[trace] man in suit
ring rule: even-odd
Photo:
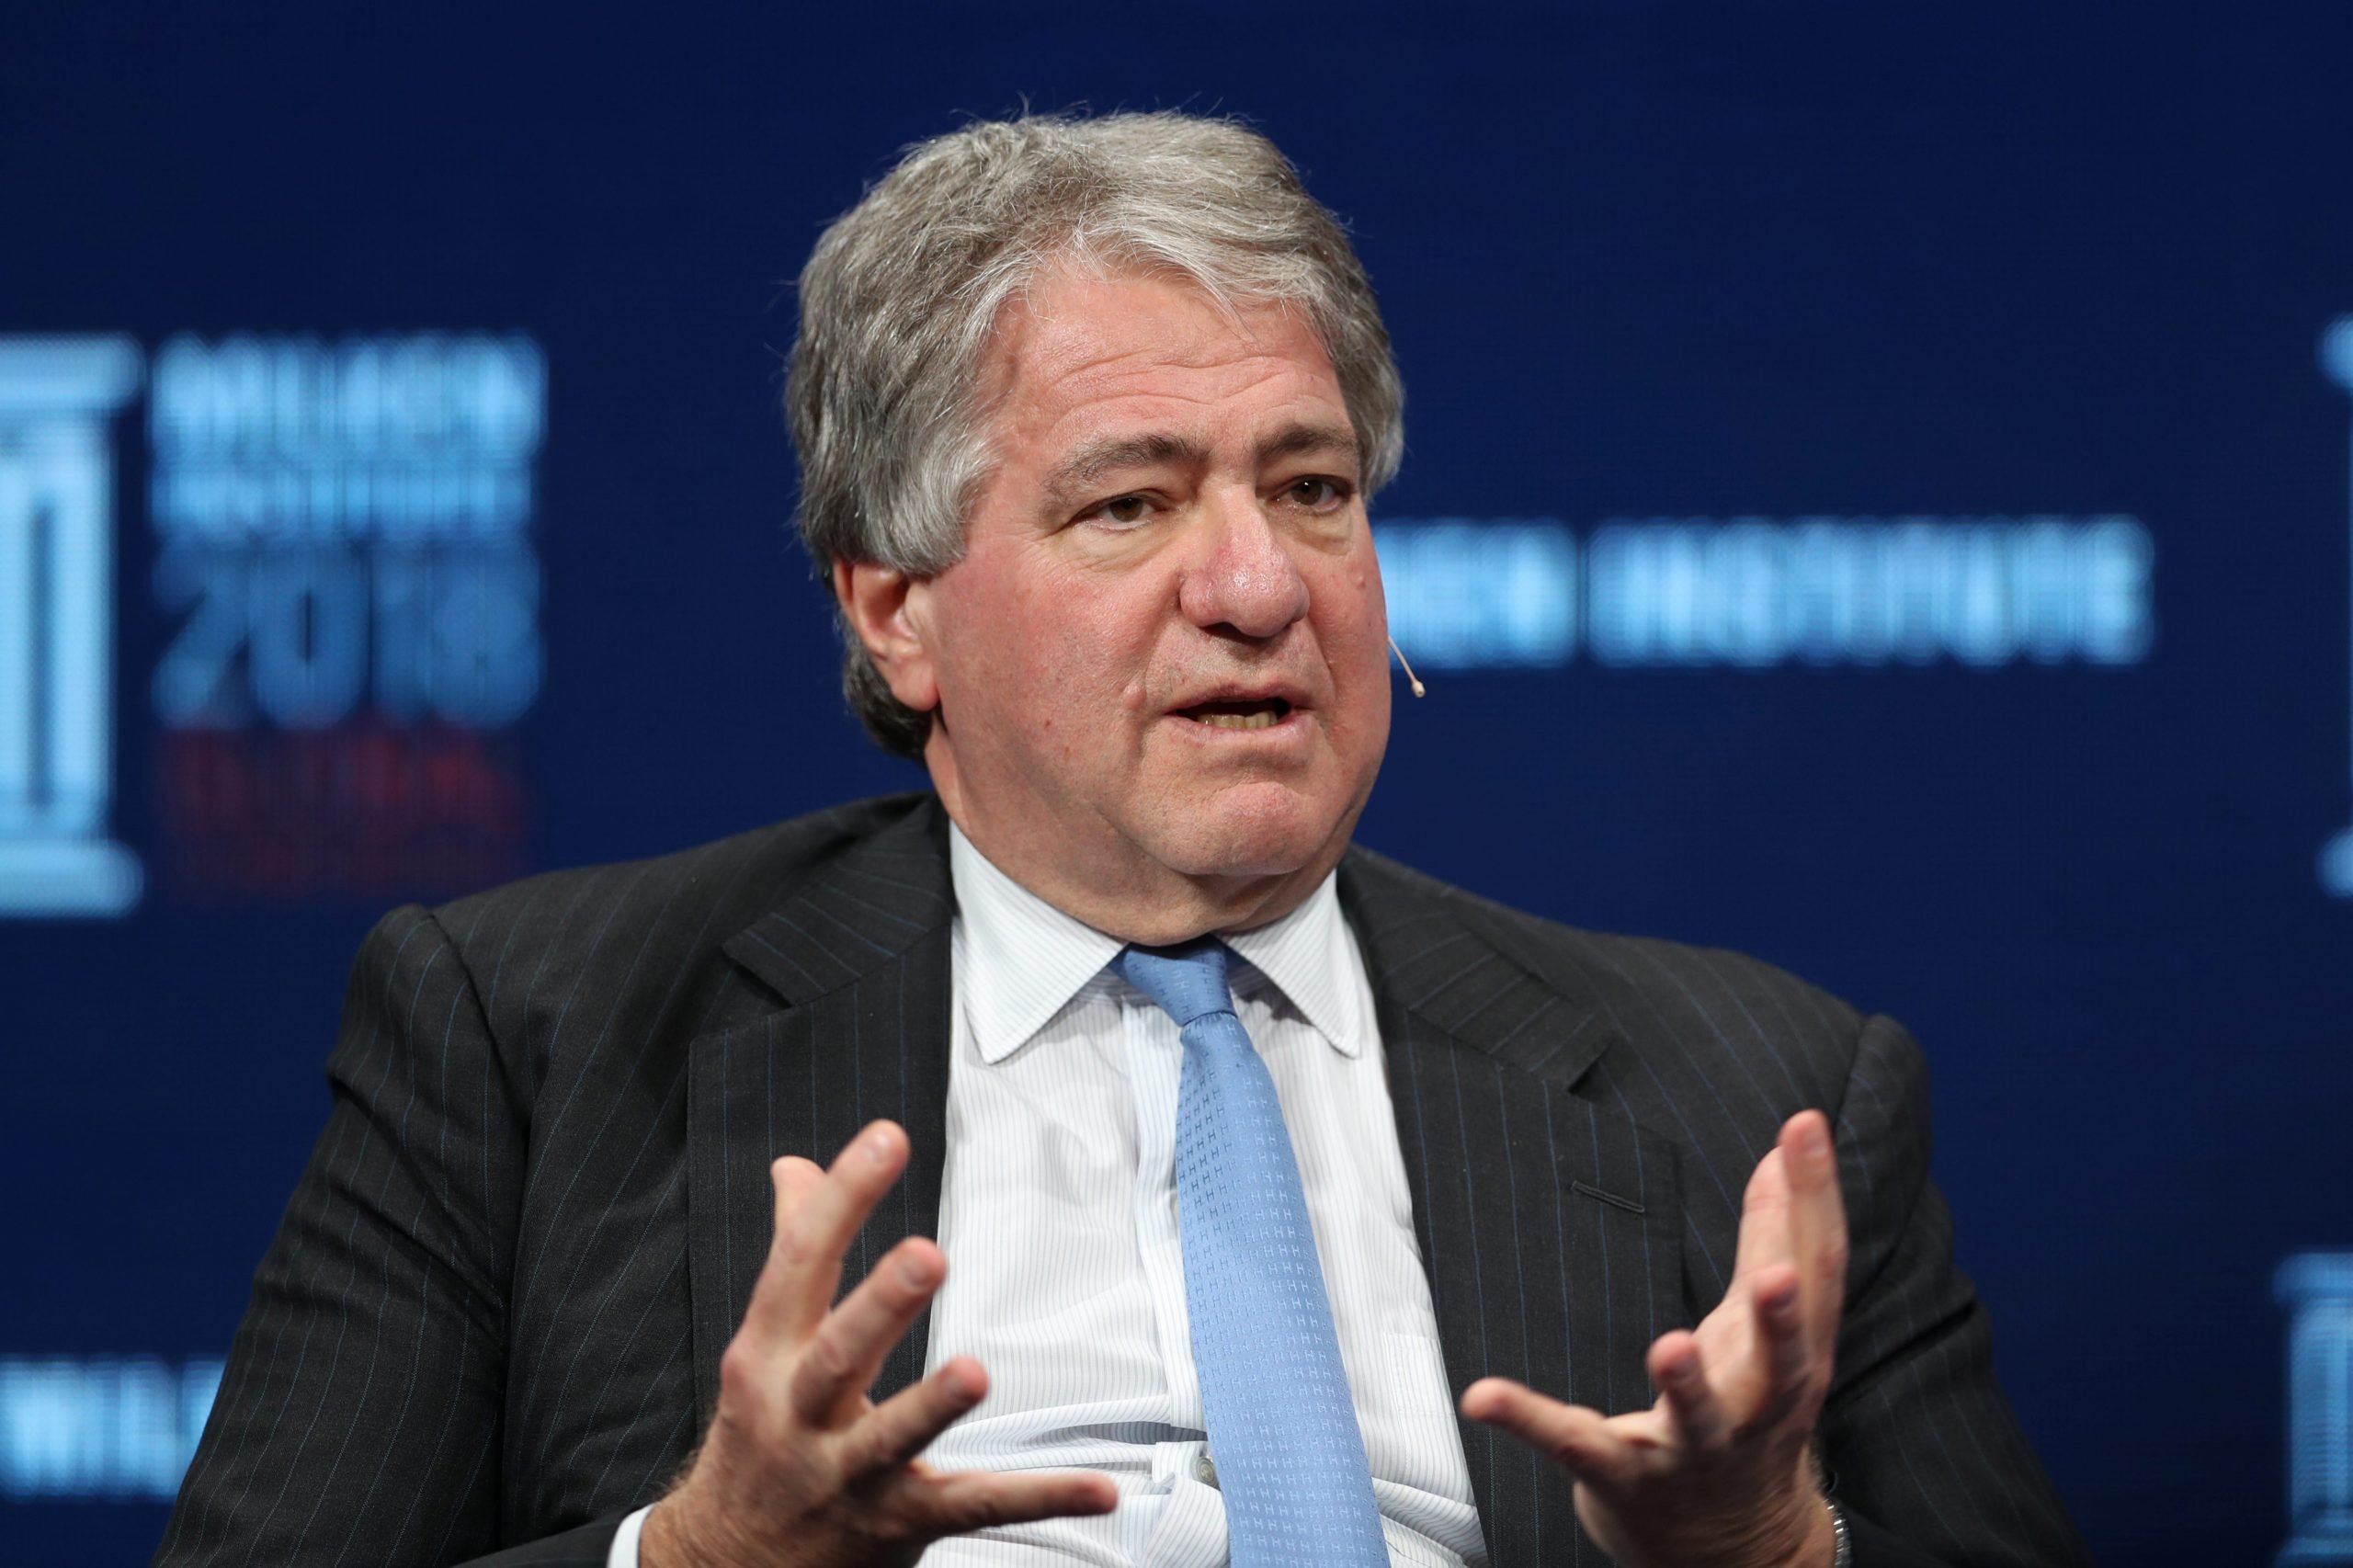
[[[2077,1562],[2082,1550],[1991,1381],[1986,1332],[1927,1178],[1925,1084],[1907,1038],[1752,960],[1570,931],[1479,900],[1348,846],[1388,733],[1385,619],[1364,503],[1397,465],[1399,385],[1370,289],[1339,229],[1264,139],[1221,122],[1157,115],[977,125],[917,149],[823,238],[805,275],[791,393],[806,537],[841,606],[849,698],[881,744],[925,764],[932,793],[851,806],[658,861],[540,879],[383,923],[360,954],[331,1073],[336,1108],[268,1258],[160,1561],[718,1564],[1007,1562],[1793,1564]]]

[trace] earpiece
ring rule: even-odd
[[[1412,667],[1398,646],[1393,637],[1389,640],[1392,653],[1407,676],[1411,691],[1417,699],[1426,696],[1426,687],[1415,674]]]

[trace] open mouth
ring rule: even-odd
[[[1176,716],[1213,727],[1230,730],[1259,730],[1270,728],[1280,722],[1292,710],[1291,704],[1281,699],[1271,698],[1263,699],[1211,701],[1176,710]]]

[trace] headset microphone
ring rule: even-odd
[[[1389,641],[1392,650],[1407,676],[1411,691],[1417,699],[1426,696],[1426,687],[1418,678],[1392,636]]]

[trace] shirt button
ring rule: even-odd
[[[1194,1477],[1204,1485],[1214,1487],[1218,1485],[1217,1471],[1212,1460],[1206,1452],[1195,1459],[1193,1466]]]

